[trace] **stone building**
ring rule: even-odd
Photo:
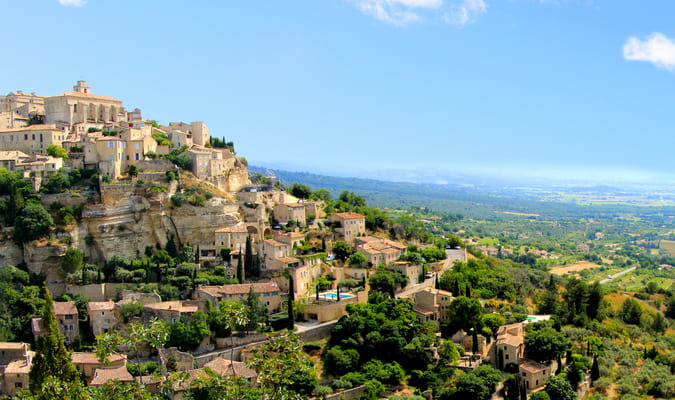
[[[356,251],[364,254],[371,265],[376,266],[381,264],[388,265],[398,260],[403,255],[406,253],[406,246],[400,243],[385,239],[381,239],[370,236],[364,236],[353,239],[356,247]]]
[[[518,365],[524,353],[524,346],[523,327],[522,323],[501,326],[497,332],[497,338],[495,344],[495,348],[498,368],[504,369],[510,364]]]
[[[104,302],[89,302],[87,306],[87,310],[92,331],[95,336],[105,333],[107,333],[116,326],[119,319],[115,303],[111,301]]]
[[[163,302],[144,305],[142,313],[142,317],[144,321],[147,321],[154,317],[167,322],[171,324],[179,320],[184,315],[188,315],[198,311],[198,306],[196,305],[186,303],[179,301],[167,301]]]
[[[29,387],[29,374],[32,363],[34,352],[28,350],[28,345],[25,343],[17,343],[5,342],[0,344],[0,368],[2,371],[2,381],[1,390],[3,395],[14,396],[20,391]]]
[[[91,124],[103,126],[107,123],[119,122],[126,121],[127,115],[122,105],[121,101],[109,96],[98,95],[92,94],[90,88],[85,81],[78,81],[72,91],[66,92],[56,96],[48,97],[44,100],[46,119],[47,124],[58,122],[62,122],[67,124],[72,129],[74,125],[83,124]]]
[[[46,150],[49,145],[56,145],[61,146],[66,137],[66,133],[52,124],[50,125],[33,125],[21,128],[5,130],[0,130],[0,150],[9,151],[20,151],[30,155],[35,154],[46,154]]]
[[[244,224],[237,224],[237,225],[220,228],[215,230],[215,243],[217,248],[228,248],[231,250],[231,254],[244,254],[246,239],[249,234]]]
[[[305,225],[306,221],[305,206],[301,203],[287,203],[283,204],[279,204],[275,205],[274,210],[274,218],[280,223],[287,223],[292,221],[297,223],[299,225]]]
[[[79,337],[78,312],[74,302],[70,301],[66,302],[53,302],[53,308],[57,324],[61,333],[64,337],[65,343],[71,343]],[[47,333],[45,332],[41,317],[36,317],[31,319],[31,327],[35,340]]]
[[[345,241],[351,244],[354,242],[354,238],[365,235],[366,230],[365,227],[365,216],[352,212],[343,212],[334,214],[329,217],[330,220],[339,225],[339,226],[335,228],[335,231],[343,236]]]
[[[206,146],[206,144],[210,142],[210,135],[208,126],[200,121],[196,121],[189,124],[186,124],[182,122],[173,122],[169,123],[169,126],[161,126],[162,130],[165,131],[173,143],[175,138],[174,146],[181,147],[177,144],[181,142],[181,137],[185,138],[183,145],[193,145]]]
[[[27,126],[29,122],[29,118],[24,117],[15,111],[8,111],[6,112],[0,112],[0,129],[4,130],[8,130],[21,128]]]
[[[418,319],[422,323],[431,320],[445,323],[450,322],[447,311],[448,311],[448,307],[454,298],[451,293],[446,291],[432,288],[425,288],[414,294],[414,310]]]
[[[209,300],[214,308],[218,307],[219,303],[224,300],[241,302],[246,299],[251,289],[260,295],[260,301],[266,304],[268,311],[272,312],[280,309],[281,301],[280,289],[274,282],[265,282],[264,283],[236,284],[217,286],[201,286],[194,295],[196,300],[206,301]]]
[[[34,115],[44,115],[44,105],[45,97],[37,95],[34,93],[27,94],[22,91],[17,91],[15,92],[11,92],[5,96],[0,96],[0,113],[5,112],[14,112],[23,117],[28,118]]]
[[[22,159],[26,159],[30,157],[28,155],[20,151],[15,150],[13,151],[0,151],[0,168],[4,168],[10,171],[14,171],[16,163]]]
[[[102,368],[106,367],[115,368],[126,366],[127,360],[126,356],[119,354],[112,354],[107,358],[106,363],[101,363],[95,353],[91,352],[73,352],[71,355],[72,362],[80,373],[87,379],[91,378],[94,374],[94,371],[98,368]]]

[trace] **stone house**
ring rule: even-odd
[[[18,91],[9,93],[5,96],[0,96],[0,112],[15,112],[24,117],[27,118],[33,114],[44,115],[44,103],[45,97],[37,95],[34,93],[25,93],[20,90]]]
[[[245,251],[246,240],[249,234],[245,225],[240,223],[236,225],[215,229],[215,242],[218,252],[220,248],[228,248],[231,250],[231,254],[243,254]]]
[[[424,269],[422,265],[413,264],[409,262],[403,261],[394,261],[388,268],[392,270],[400,273],[408,278],[408,285],[413,285],[421,283],[420,276],[422,276],[422,280],[424,279],[423,275]]]
[[[549,377],[553,375],[555,370],[552,368],[552,364],[547,365],[528,359],[521,359],[518,364],[519,373],[525,385],[525,387],[528,392],[544,386]]]
[[[287,223],[293,221],[300,225],[305,225],[306,221],[305,206],[301,203],[284,203],[280,204],[276,204],[273,211],[274,217],[279,223]]]
[[[29,118],[22,115],[15,111],[10,111],[4,112],[0,111],[0,130],[7,130],[16,129],[28,126]]]
[[[204,368],[208,368],[213,372],[221,376],[230,376],[234,375],[245,379],[252,384],[256,382],[257,377],[257,373],[253,370],[247,367],[244,362],[234,361],[227,360],[221,357],[218,357],[204,365]]]
[[[381,264],[388,265],[393,263],[406,253],[407,248],[405,245],[386,239],[381,239],[369,236],[355,238],[354,243],[356,247],[356,251],[365,254],[370,265],[376,266]]]
[[[30,126],[7,130],[0,130],[0,150],[17,150],[30,155],[36,154],[46,155],[46,150],[49,145],[56,145],[61,146],[66,137],[66,133],[54,125],[32,125]]]
[[[192,160],[192,171],[194,175],[201,179],[210,180],[218,176],[222,176],[235,167],[236,159],[228,149],[220,149],[208,148],[198,145],[194,145],[184,153],[187,156]]]
[[[38,177],[48,178],[57,172],[63,167],[63,159],[59,157],[54,157],[47,155],[34,155],[30,157],[21,159],[14,164],[14,171],[22,172],[24,177],[28,177],[32,174]]]
[[[142,320],[147,321],[154,317],[167,322],[171,324],[179,320],[184,315],[189,315],[199,310],[197,305],[188,304],[180,301],[166,301],[164,302],[156,303],[144,305],[142,313]]]
[[[258,252],[262,260],[263,268],[265,268],[265,264],[267,260],[278,259],[284,257],[288,257],[292,255],[291,248],[287,243],[280,242],[274,239],[267,239],[260,242]]]
[[[79,337],[79,329],[78,312],[74,302],[70,301],[66,302],[54,302],[53,307],[57,324],[61,333],[64,337],[65,343],[71,343]],[[35,317],[31,319],[31,327],[35,340],[45,334],[44,327],[42,323],[42,317]]]
[[[108,332],[117,325],[119,318],[115,303],[111,301],[105,302],[89,302],[87,308],[90,325],[95,336]]]
[[[10,171],[15,171],[15,164],[19,162],[20,160],[29,158],[29,156],[21,151],[14,150],[12,151],[0,151],[0,168],[4,168]]]
[[[127,382],[134,382],[135,380],[132,375],[128,371],[126,366],[121,366],[117,367],[109,367],[95,368],[91,381],[89,382],[89,386],[99,386],[104,384],[110,381],[118,381],[122,383]]]
[[[496,360],[498,368],[503,369],[512,364],[517,365],[524,354],[523,323],[517,323],[515,324],[501,326],[497,332],[497,338],[495,344]]]
[[[287,232],[285,233],[275,232],[274,240],[283,243],[287,244],[292,249],[294,249],[302,245],[302,243],[305,239],[305,235],[301,233],[295,232]],[[294,250],[292,250],[292,254],[298,253]]]
[[[204,123],[200,121],[196,121],[189,124],[181,122],[170,122],[168,126],[162,126],[161,129],[165,131],[170,138],[174,135],[174,133],[180,132],[187,136],[190,136],[192,143],[188,144],[187,140],[183,145],[189,145],[193,144],[201,146],[206,146],[206,144],[210,142],[210,135],[208,126]],[[177,146],[181,139],[176,138],[176,143],[173,144]]]
[[[361,236],[365,235],[366,231],[365,226],[365,216],[352,212],[343,212],[331,215],[329,218],[334,223],[336,223],[340,226],[335,228],[335,232],[339,233],[348,244],[353,244],[355,238]]]
[[[279,287],[274,282],[266,282],[262,283],[238,284],[216,286],[202,286],[195,292],[194,296],[195,300],[210,301],[213,307],[218,307],[219,303],[224,300],[241,302],[246,299],[251,289],[256,293],[260,295],[260,301],[266,304],[269,311],[272,312],[280,309],[281,301],[281,292]]]
[[[96,369],[109,367],[110,368],[117,368],[126,366],[127,360],[126,356],[118,354],[113,354],[108,357],[108,365],[101,363],[95,353],[91,352],[73,352],[71,355],[72,362],[80,373],[84,375],[86,379],[92,378]]]
[[[431,320],[446,323],[450,321],[447,313],[449,304],[451,303],[454,298],[451,293],[446,291],[432,288],[425,288],[414,294],[414,311],[421,323]]]
[[[20,391],[29,387],[30,380],[29,375],[32,364],[33,352],[28,352],[24,357],[12,360],[4,368],[3,375],[3,390],[4,394],[11,396],[15,395]]]
[[[322,201],[316,201],[304,200],[300,203],[302,203],[305,209],[305,215],[308,216],[313,215],[317,219],[323,218],[325,215],[325,203]]]

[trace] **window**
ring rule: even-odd
[[[65,315],[65,319],[68,320],[72,320],[73,318],[73,316],[71,315]]]
[[[24,140],[26,140],[27,142],[28,138],[28,134],[25,134],[24,136]]]
[[[22,388],[22,382],[15,382],[15,388]]]
[[[103,310],[101,313],[101,316],[104,316],[105,314],[105,313]]]
[[[139,143],[135,143],[135,149],[138,150],[139,150]]]

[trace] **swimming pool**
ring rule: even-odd
[[[331,300],[335,301],[337,298],[337,294],[335,293],[328,292],[324,293],[320,293],[319,295],[319,299],[327,300]],[[354,295],[341,293],[340,295],[340,299],[347,299],[353,297],[354,297]]]

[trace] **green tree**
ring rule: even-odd
[[[367,258],[363,253],[359,252],[352,254],[349,258],[349,265],[352,266],[363,266],[367,262]]]
[[[352,248],[346,242],[342,241],[338,241],[332,246],[332,251],[335,255],[336,259],[344,261],[350,256],[353,252]]]
[[[45,295],[45,302],[42,314],[42,321],[45,334],[36,342],[36,353],[33,359],[32,366],[29,374],[30,378],[30,387],[31,391],[36,392],[40,390],[47,377],[55,377],[66,383],[75,382],[79,381],[79,375],[75,367],[72,363],[70,354],[66,349],[64,343],[64,339],[60,332],[57,324],[53,307],[53,299],[48,289],[44,287]]]
[[[546,392],[550,397],[551,400],[577,400],[577,393],[569,383],[565,380],[557,376],[552,376],[547,380],[545,387]]]
[[[448,307],[448,316],[452,324],[457,327],[463,329],[467,332],[480,324],[482,319],[482,307],[479,301],[474,298],[468,298],[464,296],[459,296],[452,301]]]
[[[550,361],[559,357],[571,348],[571,342],[561,333],[550,327],[547,327],[529,332],[525,335],[524,342],[527,357],[540,362]]]
[[[70,182],[67,177],[60,173],[56,173],[51,175],[49,179],[45,185],[45,190],[49,193],[55,194],[56,193],[62,193],[66,191],[70,186]]]
[[[201,343],[204,338],[209,336],[211,333],[206,322],[206,317],[203,312],[198,311],[189,316],[182,316],[180,320],[172,324],[169,337],[168,345],[177,347],[183,351],[192,350],[196,349]]]
[[[64,159],[65,160],[69,158],[67,153],[65,149],[60,146],[56,145],[49,145],[46,149],[47,154],[53,157],[59,157]]]
[[[175,260],[179,263],[185,263],[190,261],[193,260],[194,254],[194,252],[191,246],[187,245],[183,245],[180,250]]]
[[[226,265],[229,265],[231,261],[231,250],[232,249],[223,247],[223,248],[220,249],[220,254],[223,261]]]
[[[268,311],[267,307],[260,299],[260,295],[254,291],[252,284],[247,297],[243,303],[246,308],[246,318],[248,322],[245,326],[245,331],[255,331],[257,330],[268,321]]]
[[[237,260],[237,278],[239,283],[243,283],[245,278],[245,269],[243,263],[243,259],[240,253]]]
[[[134,177],[138,176],[139,171],[138,167],[134,164],[130,164],[127,169],[127,173],[130,177]]]
[[[74,273],[78,271],[82,266],[83,260],[83,256],[81,252],[77,249],[73,248],[69,248],[64,255],[61,260],[61,269],[64,276],[68,274]]]
[[[51,228],[54,224],[52,217],[39,202],[30,200],[21,211],[16,219],[15,226],[15,238],[21,243],[32,241],[48,234]]]
[[[294,196],[295,197],[302,199],[309,199],[312,193],[311,189],[307,186],[302,184],[297,183],[293,183],[295,184],[292,184],[289,190],[290,194]]]
[[[252,240],[249,234],[246,239],[245,248],[244,268],[246,276],[258,276],[255,271],[254,260],[252,249]]]
[[[169,237],[169,238],[165,247],[165,249],[171,257],[175,258],[178,254],[178,252],[176,244],[174,240],[174,236],[172,233]]]
[[[289,282],[288,299],[287,303],[288,325],[288,330],[290,331],[294,329],[295,320],[294,311],[294,289],[293,274],[287,269],[285,269],[282,274]]]
[[[668,326],[668,325],[667,321],[660,312],[656,312],[652,323],[651,328],[655,333],[663,334],[666,330]]]
[[[623,302],[622,307],[620,314],[622,320],[626,323],[640,326],[641,322],[642,313],[642,309],[638,301],[630,298],[628,298]]]

